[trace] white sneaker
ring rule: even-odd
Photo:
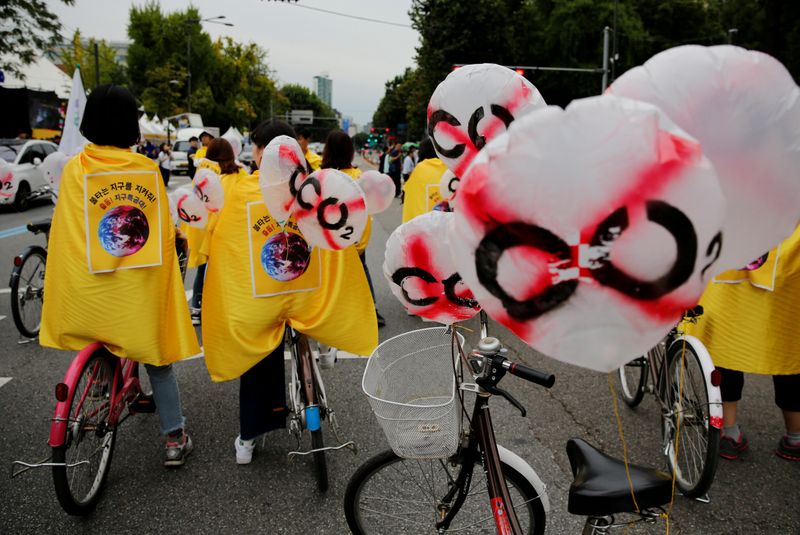
[[[337,358],[337,348],[330,347],[328,351],[319,353],[319,367],[322,369],[328,369],[333,368]]]
[[[238,435],[235,441],[236,458],[237,464],[249,464],[252,460],[253,453],[255,446],[255,439],[247,440],[242,440]]]

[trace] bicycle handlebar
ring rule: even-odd
[[[509,373],[513,375],[547,388],[551,388],[555,382],[555,376],[549,373],[540,371],[522,364],[513,362],[506,360],[503,364],[503,366]]]

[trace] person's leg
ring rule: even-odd
[[[772,376],[775,389],[775,403],[782,410],[786,432],[779,442],[776,452],[777,455],[788,460],[800,461],[800,374],[794,375],[784,375]]]
[[[201,264],[197,269],[193,285],[193,293],[190,305],[193,324],[198,325],[200,322],[200,313],[202,302],[202,297],[205,275],[207,267],[207,264]]]
[[[153,395],[160,423],[160,432],[166,436],[166,457],[164,462],[165,466],[172,467],[183,466],[185,458],[192,451],[193,447],[191,440],[184,431],[185,421],[182,410],[179,390],[176,377],[172,365],[162,366],[145,365],[153,391]]]
[[[720,443],[720,456],[726,459],[733,460],[739,458],[748,448],[748,442],[737,422],[738,403],[741,399],[744,382],[744,376],[742,372],[717,367],[721,374],[720,390],[723,403],[723,428]]]
[[[285,427],[287,410],[286,405],[286,383],[284,375],[284,345],[283,341],[272,352],[240,377],[240,435],[243,440],[251,440],[266,432],[276,429]]]
[[[377,310],[376,299],[373,285],[368,267],[366,262],[365,251],[359,254],[359,255],[366,277],[368,281],[369,287],[375,307],[377,321],[379,327],[385,326],[385,320],[381,314]]]

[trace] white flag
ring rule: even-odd
[[[80,127],[86,103],[86,96],[82,82],[79,67],[76,67],[73,77],[72,88],[67,108],[62,135],[59,147],[60,151],[71,157],[81,151],[83,146],[89,142],[80,132]]]

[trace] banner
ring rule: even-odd
[[[84,200],[88,266],[90,273],[97,273],[162,265],[162,248],[160,194],[161,179],[156,171],[132,171],[128,172],[108,172],[84,175]]]
[[[73,156],[82,150],[83,146],[87,144],[88,140],[81,134],[80,127],[86,103],[86,96],[80,74],[80,69],[78,66],[74,72],[71,92],[67,108],[61,140],[59,146],[59,150],[69,156]]]
[[[322,280],[320,251],[309,246],[292,217],[283,228],[270,216],[263,201],[247,203],[248,240],[250,253],[250,266],[253,297],[266,297],[283,294],[312,291],[320,288]]]

